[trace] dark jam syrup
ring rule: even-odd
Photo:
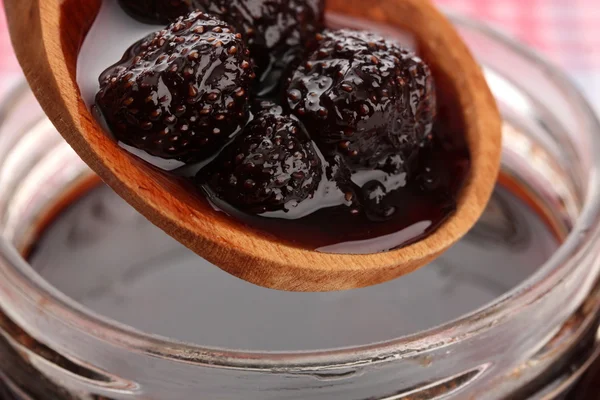
[[[369,216],[363,211],[353,214],[350,206],[344,205],[322,208],[310,214],[297,219],[258,216],[239,211],[212,195],[210,190],[205,190],[210,202],[218,209],[256,229],[265,231],[280,240],[299,247],[327,252],[344,253],[371,253],[384,251],[405,246],[420,240],[435,231],[456,209],[457,197],[469,171],[470,160],[461,113],[455,101],[456,97],[442,76],[437,76],[437,118],[433,128],[431,145],[422,150],[416,163],[416,171],[408,176],[404,186],[388,193],[384,199],[385,207],[395,209],[390,217],[382,221]]]
[[[103,185],[88,192],[80,192],[81,198],[69,203],[58,200],[64,208],[52,207],[51,213],[42,219],[50,224],[35,229],[35,249],[26,257],[34,269],[49,283],[74,300],[100,314],[143,331],[205,346],[260,351],[301,351],[345,347],[383,341],[425,330],[461,316],[483,306],[522,282],[552,256],[564,238],[565,231],[557,230],[562,220],[535,191],[525,190],[521,180],[504,174],[486,210],[473,229],[451,249],[430,265],[400,279],[363,289],[324,293],[291,293],[262,288],[238,279],[213,266],[182,246],[140,215],[108,187]],[[396,322],[390,321],[389,315],[394,315]],[[360,306],[359,319],[355,305]]]

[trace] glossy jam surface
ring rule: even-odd
[[[429,72],[419,59],[408,52],[398,51],[366,34],[333,31],[321,35],[312,57],[290,76],[290,86],[279,96],[268,95],[283,115],[274,117],[252,106],[249,125],[239,133],[248,109],[244,104],[250,91],[243,66],[249,62],[239,57],[244,45],[217,40],[211,36],[227,35],[228,26],[215,26],[208,37],[202,36],[208,29],[195,20],[146,42],[149,50],[172,40],[179,56],[184,53],[187,61],[196,50],[205,52],[204,58],[229,63],[237,75],[228,74],[229,69],[214,69],[208,64],[211,80],[217,71],[222,77],[221,88],[232,82],[231,93],[227,96],[204,89],[206,71],[196,68],[196,62],[170,65],[170,56],[150,55],[144,50],[138,66],[129,65],[135,56],[130,55],[126,66],[131,84],[126,83],[105,103],[96,103],[107,114],[114,99],[117,105],[113,126],[122,126],[122,136],[116,135],[121,147],[172,174],[188,178],[196,185],[198,196],[206,197],[213,207],[272,237],[295,246],[326,252],[349,253],[374,253],[401,247],[423,238],[439,227],[455,210],[457,197],[469,171],[469,153],[465,142],[463,122],[444,76],[428,77]],[[140,24],[125,14],[115,0],[104,1],[99,15],[88,35],[79,57],[78,79],[85,101],[92,107],[98,90],[98,74],[122,57],[125,48],[157,29],[155,25]],[[130,85],[143,85],[136,73],[155,79],[152,70],[161,71],[154,91],[147,96],[129,95]],[[213,161],[208,152],[200,151],[191,161],[178,153],[186,147],[214,141],[218,153]],[[407,93],[407,114],[389,115],[385,112],[391,99],[401,98]],[[334,19],[327,24],[332,28],[346,27],[367,30],[374,28],[362,21]],[[170,106],[177,93],[183,93],[180,114],[166,114],[162,102]],[[406,33],[392,31],[394,40],[409,49],[413,44]],[[168,81],[170,75],[182,74],[186,84],[183,92]],[[132,129],[118,120],[147,129],[133,141],[128,138]],[[338,88],[322,93],[318,103],[312,100],[319,86]],[[103,73],[102,91],[110,84],[111,74]],[[261,129],[262,139],[254,141],[248,135]],[[339,82],[327,80],[340,67]],[[360,56],[347,55],[347,51],[361,51]],[[147,110],[145,104],[157,105],[156,110]],[[209,136],[202,133],[203,126],[211,129]],[[162,81],[171,89],[160,91]],[[241,102],[229,109],[228,102]],[[437,100],[432,96],[434,80]],[[148,151],[138,149],[149,144]]]
[[[371,287],[340,292],[318,293],[293,293],[262,288],[236,278],[200,258],[153,225],[129,206],[107,187],[101,186],[64,209],[42,233],[29,259],[32,266],[49,282],[72,299],[96,312],[144,331],[204,346],[265,351],[286,351],[340,348],[388,340],[425,330],[467,314],[498,298],[535,272],[557,250],[559,243],[556,233],[544,222],[554,217],[539,214],[526,204],[536,200],[520,198],[504,188],[498,187],[478,224],[457,244],[429,265],[401,278]]]
[[[442,117],[433,127],[434,140],[432,146],[426,149],[417,168],[418,172],[406,179],[407,174],[395,175],[379,170],[357,172],[348,176],[343,186],[349,189],[350,201],[346,201],[345,193],[336,189],[336,183],[324,175],[319,195],[313,205],[309,202],[301,203],[296,210],[268,212],[260,216],[244,213],[215,197],[210,196],[211,190],[206,190],[209,200],[218,208],[231,215],[293,244],[326,252],[358,254],[380,252],[417,241],[436,229],[455,210],[457,194],[469,170],[469,156],[463,137],[460,124],[453,109],[440,103],[439,113]],[[353,200],[358,197],[360,202],[371,201],[362,208]],[[320,208],[325,203],[335,205]],[[358,211],[354,214],[353,207]]]
[[[250,119],[249,100],[250,88],[255,78],[249,51],[241,35],[235,33],[232,26],[200,12],[194,12],[171,29],[162,30],[138,42],[130,48],[120,61],[103,72],[99,79],[101,88],[96,96],[95,112],[101,115],[115,137],[127,145],[144,151],[156,157],[177,160],[188,164],[205,161],[223,148],[235,135],[240,133]]]

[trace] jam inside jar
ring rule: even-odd
[[[369,288],[329,293],[291,293],[261,288],[233,277],[203,260],[147,221],[107,187],[101,186],[86,193],[56,216],[29,254],[30,264],[52,284],[87,307],[129,325],[185,341],[199,341],[217,347],[275,351],[287,349],[301,350],[327,348],[336,345],[351,346],[366,342],[377,342],[429,328],[468,312],[476,305],[483,305],[505,292],[531,274],[556,251],[562,236],[551,216],[542,213],[542,208],[531,208],[537,200],[512,191],[509,183],[498,187],[484,215],[476,226],[463,240],[432,264],[403,278]],[[379,310],[358,319],[352,317],[357,311]],[[404,322],[400,324],[387,320],[393,313]],[[363,326],[388,327],[381,330],[368,329]],[[311,321],[320,321],[317,329]],[[153,316],[161,309],[159,319]],[[194,315],[190,320],[182,315]],[[482,262],[488,266],[481,271]]]

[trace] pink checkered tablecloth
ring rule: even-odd
[[[440,6],[487,22],[501,29],[518,40],[535,48],[561,67],[567,70],[600,112],[600,0],[435,0]],[[0,93],[5,92],[20,76],[19,68],[12,54],[2,8],[0,7],[0,69]]]
[[[600,114],[600,0],[434,0],[442,7],[486,22],[501,30],[520,41],[534,48],[568,72]]]

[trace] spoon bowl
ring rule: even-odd
[[[87,164],[122,197],[153,223],[211,263],[244,280],[270,288],[295,291],[328,291],[363,287],[391,280],[425,265],[445,251],[472,227],[483,211],[491,195],[499,169],[501,148],[501,120],[495,102],[478,65],[448,20],[440,14],[428,0],[372,0],[367,9],[360,0],[328,0],[327,11],[371,20],[375,24],[385,24],[410,32],[417,38],[419,53],[430,65],[435,75],[444,76],[463,115],[465,134],[471,157],[471,171],[458,197],[456,212],[428,237],[403,248],[383,253],[362,255],[328,254],[295,247],[215,211],[210,205],[185,188],[179,181],[121,149],[102,129],[84,103],[76,81],[77,59],[80,47],[101,6],[101,0],[4,0],[14,47],[29,83],[46,113],[61,134]]]

